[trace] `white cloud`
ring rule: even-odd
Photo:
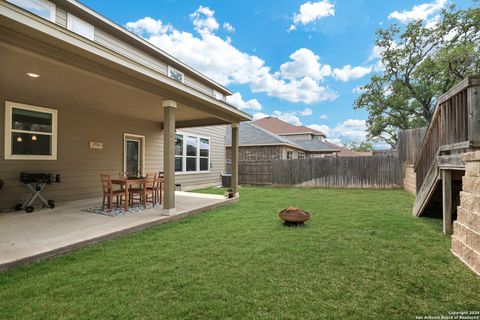
[[[367,133],[366,128],[366,121],[357,119],[349,119],[337,124],[333,129],[326,125],[317,125],[319,124],[308,125],[310,128],[321,131],[325,133],[329,141],[331,141],[334,143],[339,143],[343,144],[354,141],[357,142],[361,142],[366,140]]]
[[[280,120],[284,121],[293,125],[301,125],[302,123],[296,114],[296,112],[286,112],[274,111],[272,115],[275,117],[279,118]]]
[[[365,92],[365,91],[362,87],[364,86],[356,86],[358,87],[354,87],[352,90],[352,93],[361,94]]]
[[[257,99],[251,99],[247,101],[244,101],[240,93],[238,92],[232,95],[227,97],[227,102],[231,104],[241,110],[246,109],[257,110],[261,110],[262,108],[261,104],[259,103]]]
[[[336,67],[333,71],[333,73],[336,79],[345,82],[354,79],[358,79],[368,74],[372,71],[372,67],[371,66],[367,67],[357,66],[352,68],[352,66],[350,65],[346,65],[340,69]]]
[[[443,8],[444,8],[447,3],[447,0],[436,0],[436,1],[428,3],[419,4],[414,6],[411,10],[395,11],[389,14],[388,19],[395,19],[402,23],[407,23],[413,20],[427,20],[430,16],[434,14]]]
[[[162,21],[154,19],[150,17],[145,17],[145,18],[138,20],[134,22],[128,22],[126,25],[127,29],[133,32],[141,35],[156,34],[165,33],[172,30],[172,25],[164,25]]]
[[[329,115],[327,114],[322,114],[321,116],[320,114],[320,119],[325,120],[329,119]]]
[[[272,72],[270,67],[265,65],[265,61],[258,57],[238,50],[232,43],[230,38],[224,39],[214,34],[220,26],[214,16],[214,11],[209,8],[201,6],[190,16],[193,24],[199,36],[190,33],[177,30],[169,25],[165,26],[162,21],[149,18],[127,23],[127,28],[139,34],[158,47],[205,74],[222,85],[237,84],[249,85],[252,91],[265,93],[269,96],[295,103],[299,102],[309,104],[327,100],[333,100],[338,96],[333,90],[320,84],[320,80],[324,74],[328,73],[328,67],[321,68],[313,71],[303,68],[302,59],[308,59],[319,60],[314,54],[305,50],[291,56],[298,60],[290,61],[295,65],[286,65],[283,76],[282,71]],[[301,75],[300,69],[306,73]],[[305,61],[311,64],[311,60]]]
[[[301,48],[290,55],[291,61],[285,63],[280,66],[280,74],[284,77],[288,79],[296,79],[308,76],[316,80],[321,80],[325,77],[332,75],[332,68],[328,65],[321,65],[319,62],[319,56],[314,54],[311,50],[305,48]]]
[[[313,112],[311,108],[306,108],[298,113],[302,116],[309,116],[313,114]]]
[[[226,31],[231,32],[235,32],[235,28],[229,23],[228,22],[224,22],[223,25],[223,27]]]
[[[268,117],[268,115],[264,113],[260,112],[256,112],[258,113],[253,114],[253,120],[256,120],[261,119],[267,117]]]
[[[194,12],[190,16],[194,25],[194,29],[201,34],[211,34],[215,32],[215,31],[219,29],[219,24],[214,17],[214,11],[207,7],[201,6]]]
[[[298,13],[294,13],[293,18],[293,24],[289,27],[289,31],[296,29],[298,24],[301,23],[304,25],[314,22],[319,19],[329,16],[333,16],[335,14],[334,5],[327,0],[324,0],[316,2],[307,2],[301,5]]]

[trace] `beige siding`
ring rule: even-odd
[[[4,151],[5,97],[0,97],[0,165],[0,178],[6,183],[0,191],[0,209],[8,209],[23,201],[28,193],[26,187],[17,181],[21,171],[40,172],[46,172],[61,175],[62,183],[48,186],[44,193],[47,198],[51,198],[59,202],[98,197],[102,196],[99,175],[104,172],[117,178],[119,172],[123,170],[123,137],[124,133],[136,134],[145,136],[145,172],[152,172],[163,171],[163,133],[160,129],[159,123],[114,115],[63,103],[47,102],[43,101],[39,98],[32,99],[22,99],[18,102],[58,109],[58,159],[41,161],[37,160],[4,160]],[[184,190],[200,187],[220,185],[220,173],[225,169],[225,126],[218,126],[184,130],[193,133],[211,138],[211,161],[213,166],[210,173],[181,175],[176,178],[177,183],[181,183]],[[92,139],[103,143],[103,150],[89,149],[89,143]]]
[[[226,130],[226,126],[211,126],[209,127],[202,127],[177,130],[186,133],[191,133],[203,137],[210,138],[211,150],[211,156],[210,161],[212,165],[209,173],[182,174],[177,174],[175,180],[177,184],[181,184],[183,190],[190,190],[192,189],[210,186],[216,186],[221,185],[221,173],[225,171],[226,147],[225,140]]]
[[[96,42],[106,47],[127,57],[145,65],[155,70],[164,74],[167,74],[167,65],[150,56],[147,55],[141,51],[117,39],[105,32],[97,28],[95,28],[94,38]]]

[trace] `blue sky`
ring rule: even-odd
[[[341,143],[365,140],[366,111],[353,109],[353,103],[358,94],[355,89],[368,82],[369,77],[376,72],[381,72],[381,65],[374,49],[375,30],[393,23],[402,25],[413,19],[433,20],[440,10],[454,2],[445,0],[418,1],[406,0],[389,1],[371,0],[348,0],[294,1],[290,0],[196,1],[167,0],[163,1],[116,1],[82,0],[83,3],[115,22],[130,29],[230,89],[235,95],[228,101],[258,118],[267,115],[274,115],[293,124],[302,124],[324,131],[332,142]],[[462,8],[472,4],[470,0],[459,0],[454,3]]]

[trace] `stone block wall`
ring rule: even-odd
[[[404,178],[403,182],[404,188],[406,191],[415,195],[416,193],[416,175],[414,171],[413,165],[409,165],[405,164],[404,167]]]
[[[460,194],[460,205],[457,212],[457,219],[454,223],[454,233],[452,237],[452,253],[476,273],[480,276],[480,151],[465,154],[464,156],[466,167],[465,175],[463,178],[463,183],[462,190]]]

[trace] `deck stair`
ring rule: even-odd
[[[462,186],[462,176],[465,170],[464,154],[480,148],[480,77],[468,77],[439,98],[435,111],[422,143],[420,150],[414,164],[417,187],[416,185],[417,194],[412,213],[414,217],[425,216],[443,216],[444,222],[444,232],[451,233],[452,218],[456,211],[456,206]]]

